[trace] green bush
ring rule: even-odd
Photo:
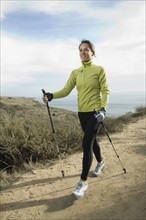
[[[141,117],[145,115],[146,115],[146,107],[141,106],[136,108],[136,112],[132,114],[132,117],[135,117],[133,118],[137,117]]]

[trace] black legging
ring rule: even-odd
[[[82,129],[83,129],[84,135],[82,144],[83,150],[83,162],[81,178],[83,180],[87,180],[88,174],[92,163],[93,157],[93,151],[95,155],[97,161],[100,162],[102,161],[101,153],[99,144],[96,139],[95,136],[99,131],[102,126],[102,124],[101,123],[97,123],[97,119],[94,116],[94,112],[78,112],[78,115]]]

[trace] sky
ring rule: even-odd
[[[23,0],[0,0],[0,6],[1,15],[0,19],[1,29],[1,96],[42,97],[41,89],[43,88],[48,92],[54,92],[63,88],[73,69],[80,67],[81,63],[79,56],[78,46],[82,39],[88,39],[95,45],[96,51],[96,58],[93,59],[93,62],[98,65],[103,66],[106,72],[111,93],[145,93],[145,0],[124,0],[103,1],[64,0],[57,1],[53,0]],[[72,95],[76,95],[76,91],[74,88]]]

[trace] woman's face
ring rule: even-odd
[[[88,44],[87,43],[83,43],[82,45],[81,43],[79,50],[81,61],[87,62],[88,61],[92,59],[93,55],[93,53],[90,48]]]

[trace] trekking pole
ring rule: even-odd
[[[53,135],[53,136],[56,147],[57,152],[60,165],[60,170],[62,174],[63,178],[65,176],[64,171],[62,168],[61,157],[58,144],[57,142],[56,135],[53,123],[50,111],[50,108],[48,102],[46,104],[48,112],[48,114],[50,119]],[[46,90],[42,89],[42,92],[45,98],[45,96],[46,92],[44,91]]]
[[[115,152],[117,157],[118,158],[121,165],[123,169],[124,173],[126,173],[126,169],[124,168],[119,156],[117,153],[115,148],[113,144],[111,139],[108,134],[104,124],[105,123],[101,122],[102,126],[103,127],[106,134]]]

